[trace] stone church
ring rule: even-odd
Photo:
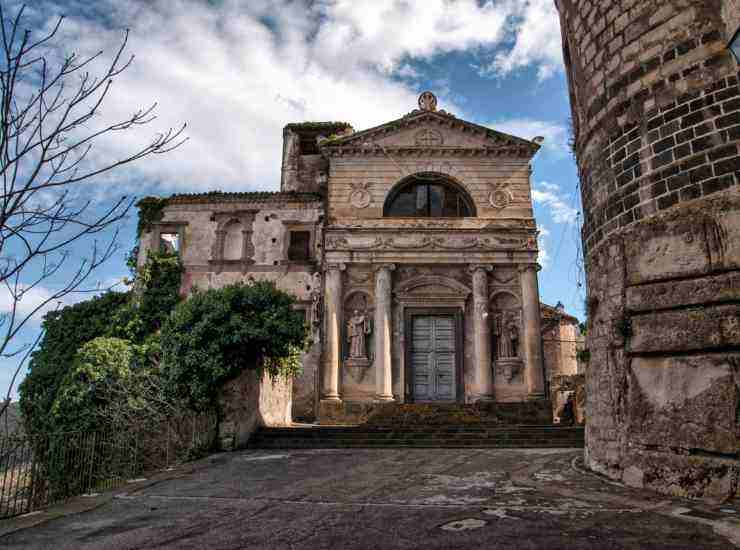
[[[543,141],[521,139],[460,119],[437,107],[437,97],[428,91],[420,95],[417,108],[401,118],[360,132],[343,122],[288,123],[283,133],[281,192],[214,193],[170,196],[162,220],[141,238],[142,260],[147,249],[164,246],[177,247],[185,267],[183,289],[218,287],[240,281],[268,279],[295,296],[313,333],[313,344],[303,357],[303,373],[293,385],[293,416],[298,419],[349,420],[380,402],[449,403],[539,401],[549,413],[540,322],[536,229],[530,189],[531,161]]]

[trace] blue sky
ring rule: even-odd
[[[80,0],[30,2],[27,24],[35,32],[49,25],[60,13],[68,16],[55,44],[61,52],[113,54],[126,28],[131,29],[128,52],[137,55],[133,65],[117,79],[97,123],[125,118],[138,108],[157,102],[157,120],[144,129],[97,142],[90,162],[104,162],[119,158],[159,132],[186,122],[189,141],[172,154],[150,158],[107,175],[74,190],[79,199],[90,199],[98,211],[124,194],[130,197],[213,190],[278,190],[282,131],[285,123],[306,120],[347,120],[358,130],[394,119],[413,109],[419,92],[428,89],[438,95],[440,107],[462,118],[526,138],[545,136],[545,145],[536,158],[532,180],[541,249],[540,289],[543,301],[553,304],[561,300],[569,312],[583,319],[583,283],[579,259],[579,198],[575,165],[568,149],[568,93],[562,66],[559,26],[553,0],[450,1],[352,0],[279,1],[191,0],[98,0],[93,4]],[[124,256],[134,244],[135,212],[119,226],[120,249],[87,286],[108,285],[126,275]],[[61,278],[26,296],[20,310],[28,311],[61,283]],[[0,388],[8,387],[14,362],[0,360]],[[30,321],[19,342],[31,340],[40,325],[40,313]],[[90,242],[80,242],[69,253],[78,260],[90,252]],[[8,307],[8,297],[0,294],[0,310]],[[68,297],[66,303],[86,298],[81,295]]]

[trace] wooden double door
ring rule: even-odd
[[[410,373],[412,380],[412,399],[416,402],[454,402],[457,398],[459,347],[458,321],[455,315],[415,315],[410,318],[411,337],[409,357],[410,361]]]

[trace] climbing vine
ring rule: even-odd
[[[167,199],[156,197],[145,197],[139,201],[136,205],[139,210],[139,218],[137,228],[137,237],[141,237],[145,233],[149,232],[153,224],[160,221],[163,217],[165,208],[167,204]]]

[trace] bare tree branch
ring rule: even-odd
[[[116,159],[95,163],[90,154],[98,139],[147,125],[155,120],[156,103],[133,112],[127,119],[105,123],[101,128],[91,129],[87,125],[97,118],[118,76],[130,67],[135,56],[125,54],[130,32],[125,30],[120,44],[98,75],[89,72],[105,55],[102,50],[83,58],[73,52],[60,57],[54,45],[65,17],[61,17],[45,32],[37,33],[23,29],[25,5],[14,14],[7,14],[0,1],[0,179],[3,185],[0,200],[0,290],[10,296],[7,310],[0,317],[0,358],[21,358],[13,375],[4,401],[0,405],[0,417],[7,409],[7,404],[21,369],[41,338],[40,334],[33,343],[19,346],[14,344],[21,330],[40,313],[59,306],[71,293],[88,292],[82,288],[95,271],[118,250],[116,229],[105,241],[93,240],[84,258],[77,258],[70,252],[73,246],[115,228],[132,206],[134,199],[123,197],[102,211],[89,200],[78,201],[72,191],[79,185],[96,183],[98,176],[152,155],[170,152],[184,142],[185,125],[156,134],[146,143]],[[43,289],[41,298],[28,305],[33,293]]]

